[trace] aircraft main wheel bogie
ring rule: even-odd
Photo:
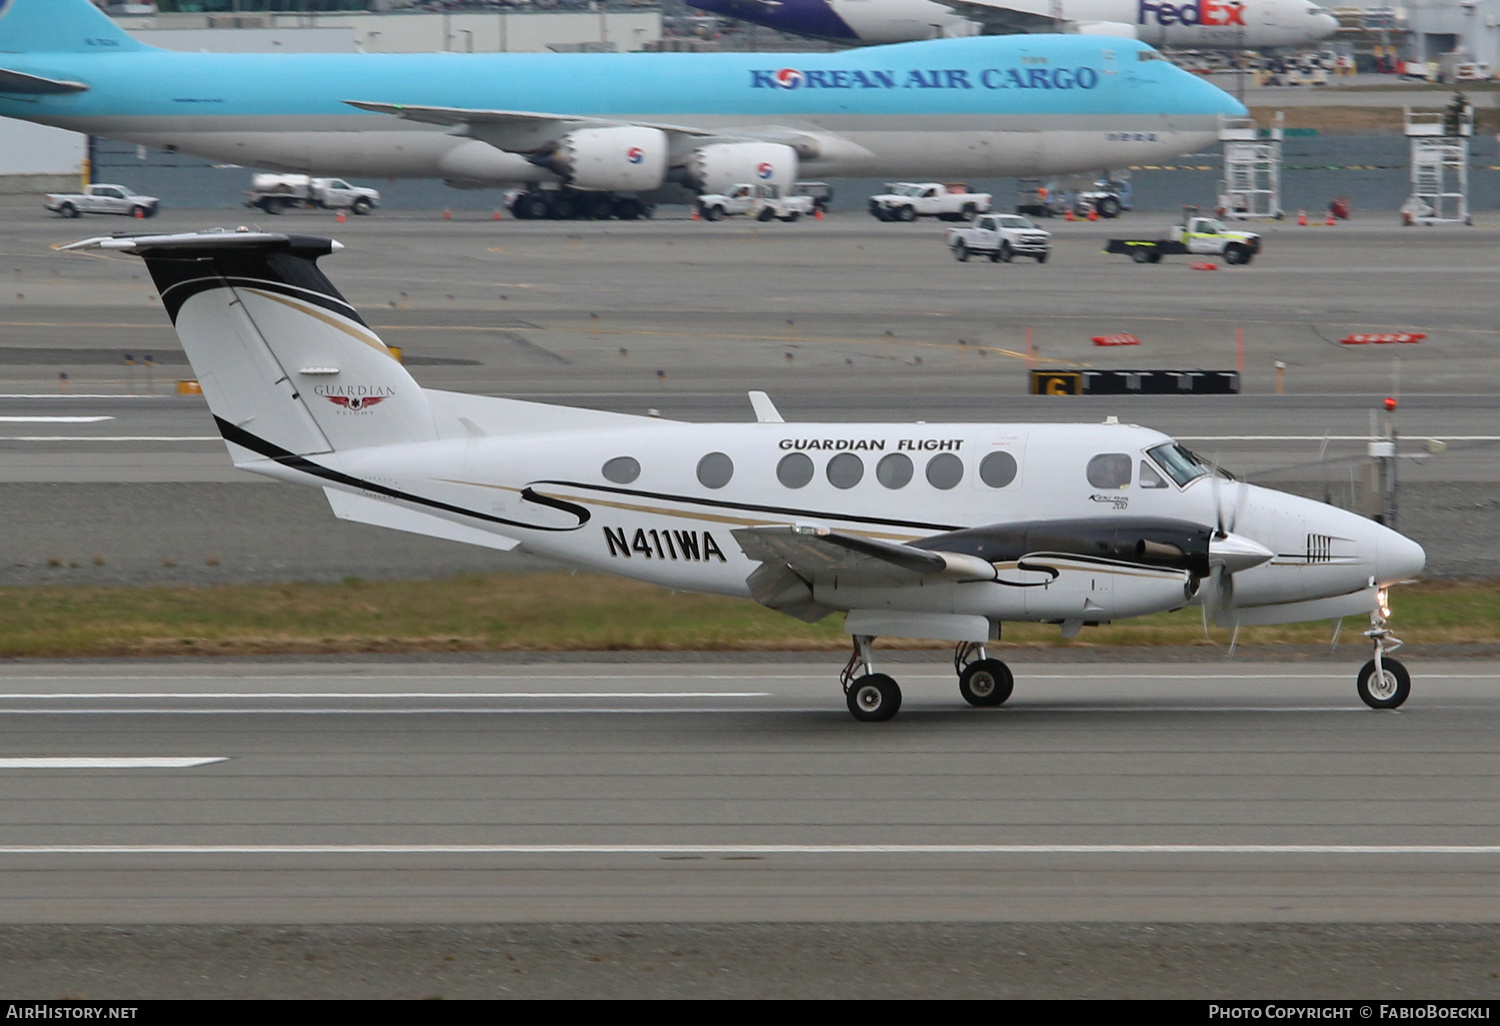
[[[1381,660],[1383,675],[1377,675],[1375,659],[1368,661],[1360,671],[1357,680],[1357,689],[1360,699],[1373,709],[1395,709],[1402,705],[1409,697],[1411,685],[1410,676],[1403,664],[1392,658],[1386,657]]]
[[[847,703],[850,713],[858,720],[865,722],[882,722],[891,719],[899,710],[902,698],[899,686],[893,678],[885,674],[873,673],[856,678],[850,685],[847,694]]]
[[[959,677],[960,694],[970,705],[982,707],[1002,705],[1012,695],[1014,684],[1013,674],[1003,661],[995,659],[980,659],[965,666]]]

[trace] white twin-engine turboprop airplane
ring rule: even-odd
[[[315,262],[342,247],[329,239],[245,231],[100,237],[67,247],[114,250],[144,257],[237,467],[324,490],[340,518],[506,550],[515,548],[672,588],[746,597],[805,621],[842,611],[855,649],[842,678],[850,712],[859,720],[889,720],[902,702],[897,681],[873,668],[871,644],[880,635],[956,641],[960,693],[973,706],[999,705],[1012,693],[1012,673],[985,650],[1007,620],[1055,623],[1070,637],[1084,626],[1199,604],[1222,625],[1252,625],[1371,615],[1374,656],[1357,677],[1358,695],[1374,708],[1395,708],[1409,696],[1410,675],[1385,653],[1399,645],[1386,627],[1388,587],[1421,571],[1425,552],[1410,539],[1353,513],[1228,478],[1162,433],[1128,425],[784,423],[764,393],[751,393],[757,423],[695,424],[421,388],[323,274]]]

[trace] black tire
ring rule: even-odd
[[[1162,254],[1158,252],[1152,252],[1149,256],[1148,263],[1153,264],[1159,264],[1162,259]]]
[[[1047,262],[1049,255],[1049,251],[1045,251],[1035,254],[1035,259],[1038,264],[1044,264]]]
[[[989,259],[992,263],[996,263],[1000,262],[1001,257],[998,249],[991,251],[987,254]]]
[[[1226,247],[1223,256],[1225,263],[1231,265],[1237,265],[1245,263],[1248,252],[1244,247],[1238,244],[1232,244]]]
[[[960,240],[952,246],[954,258],[959,262],[967,262],[969,258],[969,250],[964,240]]]
[[[792,210],[786,216],[781,218],[782,221],[790,223],[799,220],[801,215],[800,211]]]
[[[1160,255],[1144,248],[1136,248],[1131,251],[1131,257],[1133,261],[1140,264],[1144,264],[1154,262],[1151,258]]]
[[[554,219],[566,220],[573,219],[577,213],[576,205],[572,200],[565,197],[556,197],[550,205],[549,216]]]
[[[769,222],[775,218],[775,211],[769,206],[762,209],[757,216],[757,221],[762,222]]]
[[[614,215],[614,205],[610,196],[602,195],[593,198],[587,202],[585,207],[587,216],[595,220],[608,220]]]
[[[897,219],[903,222],[914,222],[917,218],[917,214],[914,207],[909,205],[900,208],[896,215]]]
[[[999,246],[997,254],[999,261],[1008,263],[1012,261],[1014,256],[1013,250],[1008,242],[1002,241]]]
[[[72,219],[80,216],[80,212],[72,203],[64,203],[59,207],[58,212],[61,217]]]
[[[704,220],[709,221],[717,221],[723,219],[725,211],[723,207],[715,205],[701,208],[701,215]]]
[[[543,196],[535,194],[529,194],[517,202],[524,203],[527,212],[525,216],[530,219],[549,219],[552,215],[548,203]]]
[[[972,222],[977,213],[976,207],[972,204],[965,204],[962,209],[957,220]]]
[[[1102,198],[1097,202],[1096,207],[1097,213],[1101,218],[1112,219],[1118,216],[1121,210],[1120,202],[1114,197],[1107,196]]]
[[[1005,663],[996,659],[984,659],[968,664],[959,675],[959,689],[962,696],[970,705],[982,707],[1002,705],[1012,694],[1014,685],[1013,674]]]
[[[900,689],[896,681],[886,674],[866,674],[854,680],[850,686],[847,695],[847,705],[850,712],[856,719],[865,722],[884,722],[895,716],[899,710],[902,698]]]
[[[1372,708],[1384,710],[1399,708],[1409,697],[1411,685],[1410,676],[1403,664],[1392,658],[1382,658],[1383,680],[1377,678],[1375,661],[1371,658],[1360,671],[1357,680],[1357,691],[1362,701]]]
[[[614,216],[620,220],[633,220],[640,219],[643,213],[643,206],[639,200],[632,198],[615,198],[613,205]]]
[[[259,206],[267,215],[279,216],[283,210],[281,203],[274,199],[266,198],[259,201]]]
[[[373,208],[371,203],[366,197],[358,197],[351,206],[351,212],[358,216],[364,216],[369,214]]]

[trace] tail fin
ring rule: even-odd
[[[323,238],[243,231],[97,238],[67,247],[114,249],[143,256],[225,440],[263,455],[301,455],[430,440],[438,436],[423,390],[318,268],[316,260],[343,247]]]
[[[124,32],[89,0],[0,0],[0,53],[102,53],[152,49]]]

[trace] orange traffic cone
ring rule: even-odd
[[[1064,219],[1067,222],[1071,222],[1075,221],[1075,215],[1072,207],[1065,208]]]
[[[452,218],[451,210],[445,209],[442,216],[444,220],[451,220]]]
[[[499,221],[503,220],[502,213],[500,209],[496,209],[493,214],[493,221]]]
[[[1087,219],[1091,222],[1096,222],[1099,220],[1099,216],[1097,212],[1097,209],[1091,206],[1088,211]]]
[[[1305,209],[1299,209],[1297,219],[1297,224],[1300,226],[1305,226],[1308,224]]]
[[[700,207],[695,206],[690,220],[697,221],[701,220]]]
[[[1331,209],[1325,217],[1325,226],[1335,226],[1335,217]]]
[[[137,219],[144,219],[145,216],[143,208],[136,207],[132,215]]]
[[[815,220],[823,220],[825,216],[822,207],[814,207],[814,216]]]
[[[343,210],[339,210],[336,215],[336,221],[341,224],[346,222],[346,216]]]

